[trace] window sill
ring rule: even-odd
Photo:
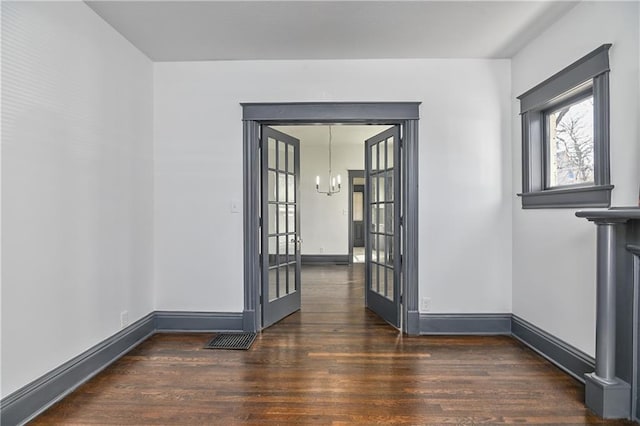
[[[522,209],[559,208],[607,207],[611,205],[611,190],[615,187],[612,185],[599,185],[594,186],[554,189],[516,194],[522,198]]]

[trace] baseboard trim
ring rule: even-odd
[[[301,262],[303,265],[308,264],[326,264],[349,265],[349,254],[342,255],[330,254],[302,254],[301,257]]]
[[[415,336],[420,334],[420,313],[417,311],[411,311],[411,310],[407,312],[407,321],[406,330],[407,334],[411,336]]]
[[[511,314],[505,313],[481,313],[459,314],[437,314],[421,313],[419,317],[419,329],[421,335],[511,335]]]
[[[134,323],[74,358],[4,398],[0,402],[0,425],[21,425],[31,420],[99,373],[125,354],[157,332],[200,332],[243,331],[243,313],[158,311],[150,313]]]
[[[595,360],[585,353],[523,319],[515,315],[512,315],[512,336],[555,365],[579,381],[585,383],[584,374],[595,371]]]
[[[200,332],[243,331],[243,325],[253,313],[190,312],[173,311],[156,311],[151,313],[81,354],[4,398],[0,402],[0,424],[17,425],[28,422],[103,370],[138,345],[157,332]],[[584,383],[584,374],[593,372],[595,367],[594,359],[572,346],[517,316],[510,314],[430,314],[416,312],[408,318],[410,328],[423,335],[510,335],[579,381]]]
[[[243,331],[243,314],[232,312],[198,312],[176,311],[155,311],[155,326],[156,332],[212,332]]]
[[[0,403],[0,424],[9,425],[23,424],[31,420],[103,370],[149,337],[155,332],[153,312],[86,351],[2,399]]]

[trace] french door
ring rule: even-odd
[[[261,197],[262,239],[261,243],[262,277],[261,295],[262,299],[262,328],[267,327],[300,309],[301,305],[300,285],[301,281],[300,260],[300,241],[299,181],[300,167],[299,140],[269,127],[262,125],[261,180]]]
[[[366,208],[365,221],[365,255],[366,306],[396,328],[401,328],[401,282],[400,278],[401,264],[401,231],[400,226],[401,208],[400,141],[400,126],[394,126],[389,129],[365,141],[365,173],[366,185],[365,204]]]

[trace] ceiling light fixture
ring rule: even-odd
[[[332,126],[329,126],[329,161],[328,180],[329,186],[327,191],[320,191],[320,176],[316,176],[316,191],[321,194],[326,194],[327,196],[331,196],[341,191],[341,177],[339,174],[335,177],[333,176],[332,171]]]

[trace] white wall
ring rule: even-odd
[[[301,181],[300,185],[302,254],[322,254],[343,255],[348,254],[348,226],[349,218],[347,214],[348,206],[348,170],[364,170],[364,141],[389,127],[390,126],[342,126],[332,126],[332,167],[334,175],[341,175],[343,186],[340,192],[329,197],[316,191],[315,183],[316,175],[321,177],[320,191],[327,191],[329,155],[328,157],[329,126],[276,126],[283,132],[300,139],[300,169]]]
[[[120,330],[120,312],[127,310],[131,323],[153,310],[152,257],[152,126],[153,70],[151,62],[109,26],[82,2],[2,2],[2,69],[2,219],[2,395],[5,396]]]
[[[420,295],[431,297],[433,312],[511,312],[511,212],[510,69],[508,60],[435,60],[243,61],[154,64],[155,95],[155,271],[158,309],[217,311],[243,311],[242,215],[230,212],[231,201],[242,199],[242,145],[241,102],[332,101],[421,101],[420,144]]]
[[[612,205],[637,205],[640,180],[639,105],[639,2],[582,2],[519,52],[512,60],[512,90],[514,98],[604,43],[613,43],[610,53],[610,83],[611,119],[610,132],[611,154],[611,179],[614,186]],[[582,219],[575,218],[573,209],[543,210],[522,210],[520,200],[513,196],[513,312],[563,340],[592,355],[595,351],[595,226]],[[513,139],[513,171],[514,193],[521,191],[521,162],[519,104],[515,100],[512,105]]]

